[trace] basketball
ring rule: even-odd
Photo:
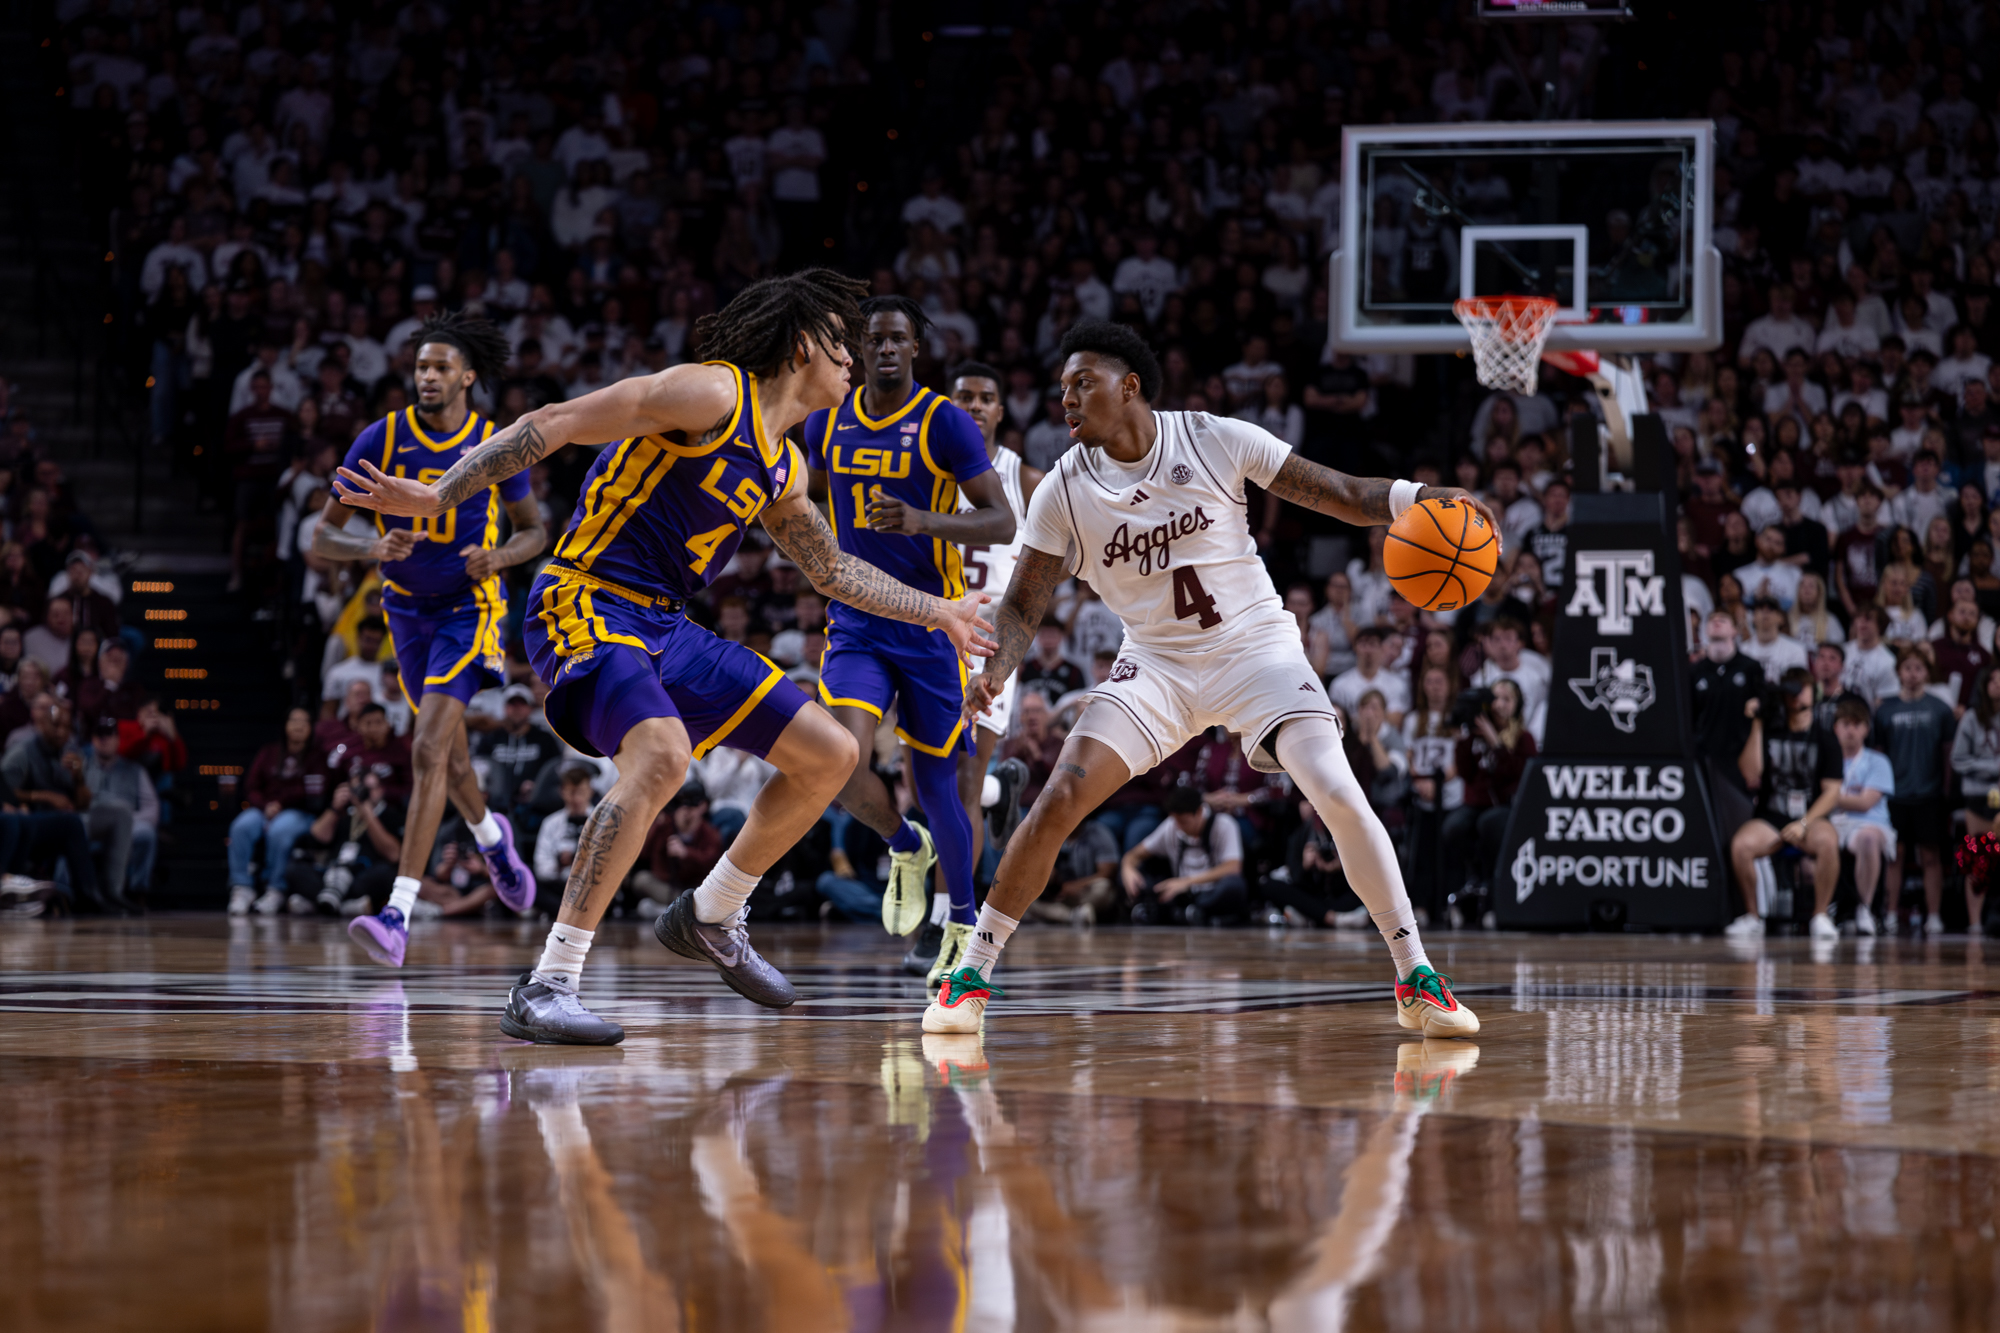
[[[1385,571],[1397,593],[1422,610],[1451,611],[1467,606],[1484,592],[1496,569],[1499,548],[1498,535],[1476,507],[1453,499],[1426,499],[1410,506],[1389,530],[1383,553]]]

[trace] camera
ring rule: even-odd
[[[1477,717],[1488,707],[1494,697],[1492,689],[1487,687],[1475,687],[1462,690],[1456,698],[1450,716],[1451,725],[1461,728],[1469,728]]]

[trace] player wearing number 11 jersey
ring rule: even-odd
[[[1307,461],[1262,428],[1204,413],[1152,411],[1161,376],[1155,355],[1135,332],[1121,325],[1085,320],[1064,338],[1063,400],[1074,446],[1057,462],[1028,505],[1019,562],[995,623],[999,649],[967,691],[966,715],[977,716],[1021,662],[1055,584],[1071,574],[1088,582],[1126,627],[1122,652],[1066,740],[1053,776],[1010,841],[966,954],[923,1017],[926,1032],[977,1031],[992,990],[987,978],[1019,916],[1047,884],[1058,850],[1079,822],[1128,781],[1163,761],[1199,731],[1218,725],[1241,735],[1249,764],[1262,771],[1287,771],[1327,823],[1355,891],[1367,905],[1393,955],[1399,1023],[1432,1036],[1470,1036],[1479,1024],[1427,963],[1392,844],[1345,759],[1336,713],[1257,552],[1247,521],[1245,483],[1356,525],[1384,523],[1419,498],[1448,495],[1485,508],[1462,491],[1352,478]]]

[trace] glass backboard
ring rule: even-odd
[[[1349,128],[1344,135],[1341,245],[1332,259],[1332,344],[1353,352],[1451,352],[1469,346],[1451,306],[1461,296],[1541,295],[1557,299],[1561,311],[1549,347],[1636,351],[1712,349],[1721,342],[1720,260],[1711,243],[1713,131],[1711,122],[1540,122]]]

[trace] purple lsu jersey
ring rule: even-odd
[[[421,537],[407,559],[382,563],[381,572],[388,591],[425,599],[473,592],[460,550],[468,545],[491,547],[498,545],[501,506],[527,497],[530,483],[525,471],[471,496],[453,509],[425,520],[374,514],[380,532],[413,526]],[[466,454],[490,436],[494,423],[474,411],[458,431],[443,439],[435,439],[423,428],[414,408],[406,408],[364,428],[346,454],[345,465],[356,472],[363,458],[395,477],[412,477],[427,484],[440,478]]]
[[[681,431],[631,438],[605,448],[587,475],[571,523],[554,550],[554,566],[580,571],[612,585],[674,600],[687,600],[709,584],[728,566],[748,527],[768,504],[803,487],[806,470],[798,449],[781,436],[773,438],[765,433],[755,395],[756,377],[727,362],[709,362],[727,368],[737,379],[737,407],[723,428],[707,442],[690,441]]]
[[[803,429],[809,467],[827,473],[829,520],[842,550],[880,568],[898,581],[932,595],[953,599],[965,595],[962,548],[946,540],[872,531],[865,524],[865,504],[875,488],[915,509],[947,514],[957,511],[959,487],[992,467],[980,430],[970,416],[947,398],[920,386],[899,409],[878,420],[866,416],[859,387],[836,409],[811,413]]]

